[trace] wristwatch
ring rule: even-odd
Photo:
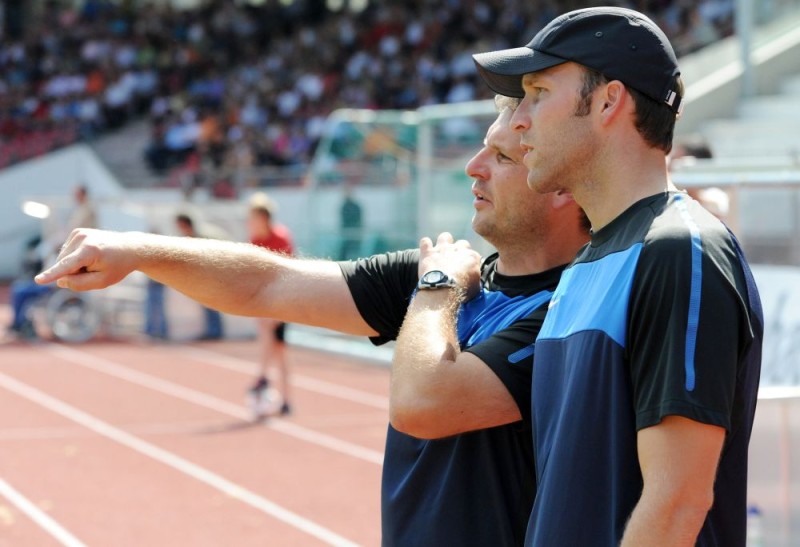
[[[450,277],[444,272],[440,270],[431,270],[422,275],[422,276],[419,280],[417,287],[418,290],[429,290],[445,288],[457,288],[458,284],[454,279]]]

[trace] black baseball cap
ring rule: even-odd
[[[657,101],[667,103],[677,115],[682,111],[683,98],[679,92],[678,80],[680,73],[674,51],[664,32],[648,17],[634,10],[615,7],[596,7],[573,11],[557,17],[535,35],[527,46],[472,55],[479,73],[490,88],[496,93],[512,97],[523,98],[522,76],[571,61],[595,70],[614,80],[618,80]]]

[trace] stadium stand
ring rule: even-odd
[[[745,99],[739,106],[736,118],[710,121],[703,126],[702,131],[711,145],[715,157],[726,158],[790,157],[800,158],[800,133],[796,130],[800,115],[796,107],[800,98],[800,74],[784,81],[778,94],[761,96]]]
[[[337,107],[370,108],[415,108],[422,105],[485,98],[488,90],[476,83],[470,52],[521,44],[556,13],[593,4],[585,0],[539,2],[483,0],[419,0],[401,3],[379,0],[368,2],[364,11],[327,11],[323,1],[261,3],[257,6],[214,0],[196,9],[180,11],[159,4],[128,11],[129,4],[87,0],[78,7],[49,1],[21,40],[5,40],[0,47],[0,137],[3,143],[0,168],[81,139],[91,140],[146,114],[151,121],[151,136],[144,155],[150,167],[161,176],[178,165],[183,172],[206,162],[227,174],[251,165],[283,166],[308,162],[328,114]],[[733,0],[706,0],[695,4],[669,0],[646,0],[622,3],[650,13],[671,36],[680,54],[690,52],[732,32]]]

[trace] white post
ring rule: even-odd
[[[421,116],[418,123],[417,162],[418,169],[416,182],[417,186],[417,215],[416,238],[424,236],[435,237],[435,234],[430,234],[430,202],[431,198],[430,185],[432,180],[433,142],[433,127],[429,120]]]
[[[755,78],[753,68],[751,55],[754,30],[755,26],[754,13],[754,0],[736,0],[735,23],[735,28],[740,47],[740,57],[743,71],[742,78],[741,93],[742,97],[753,97],[756,93]]]

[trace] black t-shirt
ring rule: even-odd
[[[540,274],[523,276],[505,276],[496,272],[496,254],[482,264],[482,290],[476,298],[462,305],[459,315],[458,332],[462,350],[474,353],[496,373],[518,404],[523,421],[433,441],[416,439],[389,427],[382,485],[382,515],[383,545],[390,546],[458,545],[462,546],[521,545],[535,492],[530,423],[530,397],[534,342],[542,324],[549,300],[563,268],[557,268]],[[408,250],[340,264],[357,307],[365,321],[380,334],[371,340],[377,344],[396,339],[418,280],[418,251]]]
[[[744,547],[748,446],[753,420],[759,380],[763,318],[757,289],[737,241],[722,223],[683,193],[666,193],[642,199],[593,236],[562,276],[537,342],[536,367],[533,380],[532,412],[539,489],[530,521],[526,544],[532,547],[564,545],[618,546],[629,518],[642,493],[643,481],[638,459],[637,431],[658,424],[665,416],[680,416],[727,429],[714,489],[714,502],[696,544],[703,547]]]

